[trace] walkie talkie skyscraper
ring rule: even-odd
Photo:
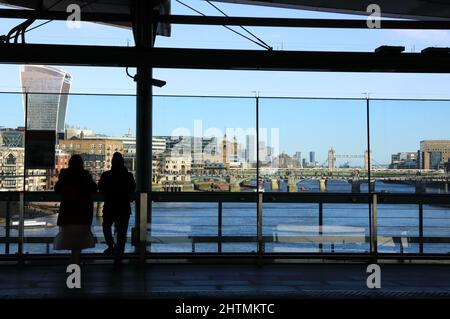
[[[28,105],[28,117],[27,129],[36,130],[55,130],[57,134],[58,139],[64,138],[66,114],[68,101],[68,95],[71,85],[71,75],[64,71],[52,67],[36,65],[23,65],[20,69],[20,75],[22,88],[24,95],[24,108]],[[27,96],[28,101],[25,100]]]

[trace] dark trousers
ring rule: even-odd
[[[115,246],[115,250],[116,258],[121,259],[124,253],[127,237],[127,233],[130,216],[131,215],[125,214],[110,215],[108,214],[103,216],[103,231],[105,238],[106,244],[110,247],[114,247],[114,241],[112,231],[112,226],[114,223],[117,233],[117,243]]]

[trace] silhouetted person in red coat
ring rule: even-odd
[[[115,264],[120,265],[122,260],[125,248],[128,227],[131,210],[130,203],[132,200],[131,194],[135,191],[136,185],[133,175],[127,169],[124,164],[123,156],[118,152],[113,154],[111,170],[103,173],[99,182],[99,191],[104,194],[105,198],[103,213],[103,231],[108,248],[104,252],[107,254],[115,254]],[[113,223],[117,232],[117,243],[115,246],[112,232],[112,227]]]

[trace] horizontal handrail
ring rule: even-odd
[[[263,239],[265,243],[336,243],[342,242],[349,243],[369,243],[370,237],[366,235],[325,235],[282,235],[272,236],[264,235]],[[218,236],[196,235],[189,235],[183,236],[151,236],[147,242],[156,244],[160,243],[164,244],[175,243],[218,243]],[[401,235],[391,236],[381,235],[378,237],[394,241],[399,241],[405,238],[409,244],[417,244],[421,242],[431,244],[450,244],[450,237],[438,236],[426,236],[422,238],[415,236]],[[223,235],[221,239],[222,243],[257,243],[257,235],[245,235],[233,236]],[[55,236],[26,236],[23,243],[36,244],[49,244],[54,242]],[[19,243],[18,236],[11,236],[7,238],[0,236],[0,244],[9,243]],[[97,243],[105,243],[104,236],[95,236]],[[126,237],[129,243],[131,236]]]
[[[259,95],[258,98],[262,99],[273,100],[277,99],[282,100],[337,100],[360,101],[365,101],[368,99],[371,101],[406,101],[429,102],[450,102],[450,98],[446,97],[440,98],[419,98],[397,97],[374,97],[344,96],[330,97],[332,96],[303,96],[287,95],[283,96],[263,95]],[[154,94],[153,98],[202,98],[225,99],[255,99],[255,95],[225,95],[213,94],[209,95],[201,94]],[[79,96],[108,97],[136,97],[136,94],[132,93],[103,93],[81,92],[60,93],[38,92],[29,92],[26,94],[57,95]],[[0,95],[22,95],[25,93],[18,91],[0,91]]]
[[[301,192],[295,193],[273,192],[263,192],[263,201],[267,203],[334,203],[367,204],[373,194],[377,195],[379,204],[435,204],[450,205],[450,194],[403,193],[397,193],[375,192],[371,194],[367,193],[341,193]],[[252,202],[256,203],[258,194],[257,192],[150,192],[150,197],[153,202]],[[24,197],[25,201],[40,202],[57,202],[61,201],[61,195],[53,192],[25,192]],[[0,202],[9,201],[19,201],[20,192],[0,192]],[[101,202],[105,200],[103,194],[98,193],[91,196],[95,202]],[[138,193],[133,193],[130,197],[134,200],[138,197]]]

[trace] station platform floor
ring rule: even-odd
[[[66,285],[67,274],[65,265],[0,265],[0,299],[93,298],[232,298],[387,298],[450,298],[450,265],[396,264],[381,265],[381,289],[368,289],[366,283],[367,275],[366,270],[367,264],[269,264],[260,266],[251,264],[160,264],[142,265],[126,264],[117,272],[111,264],[87,264],[82,266],[80,289],[68,289]]]

